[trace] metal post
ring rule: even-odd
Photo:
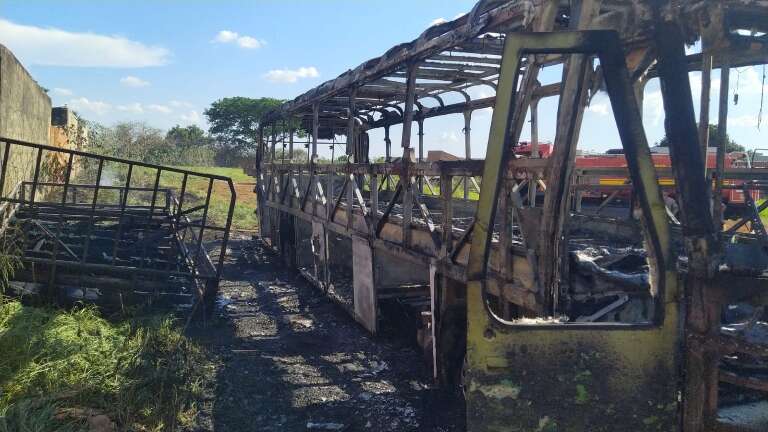
[[[406,87],[406,97],[404,110],[402,128],[403,126],[401,146],[404,150],[403,162],[405,163],[407,154],[407,149],[411,148],[412,123],[414,115],[413,111],[415,100],[415,93],[416,77],[418,69],[418,64],[414,62],[408,65]]]
[[[417,120],[418,130],[418,162],[421,163],[424,161],[424,118],[420,114]],[[418,188],[420,194],[423,194],[423,185],[424,181],[423,177],[419,177]]]
[[[312,164],[316,162],[318,140],[319,128],[319,112],[320,108],[319,104],[315,104],[313,107],[312,132],[312,138],[310,158]]]
[[[295,131],[291,126],[288,132],[289,136],[289,163],[292,163],[294,156],[294,135]]]
[[[277,128],[276,123],[272,123],[271,134],[271,151],[270,162],[275,164],[276,156],[277,133]]]
[[[281,133],[281,154],[280,161],[283,165],[285,162],[287,153],[286,151],[287,145],[286,138],[288,125],[286,121],[284,120],[283,119],[282,125],[283,125]]]
[[[464,118],[464,130],[463,128],[465,139],[465,160],[471,160],[471,121],[472,111],[468,110],[463,112]],[[463,197],[466,201],[469,197],[468,190],[469,181],[468,177],[464,177],[463,182]]]
[[[452,185],[453,181],[453,177],[441,170],[440,183],[440,192],[442,196],[443,212],[442,231],[443,229],[443,240],[441,258],[447,261],[453,251],[453,235],[452,228],[453,210],[452,195],[453,189]]]
[[[702,41],[702,82],[700,104],[700,110],[698,130],[702,154],[705,166],[705,175],[706,177],[708,153],[710,97],[711,81],[711,74],[713,58],[709,48],[708,38],[704,37]]]
[[[726,148],[727,132],[728,102],[730,67],[730,57],[728,51],[723,49],[721,65],[719,105],[718,120],[718,133],[715,192],[713,196],[714,202],[713,213],[716,231],[721,231],[723,222],[724,210],[722,200],[722,190]]]
[[[11,143],[6,141],[5,143],[4,154],[2,161],[2,164],[0,168],[0,196],[5,197],[4,192],[4,188],[8,162],[10,155],[10,149]]]
[[[90,210],[88,228],[81,259],[81,264],[85,264],[87,261],[89,247],[95,223],[95,216],[99,190],[103,171],[103,167],[105,159],[100,157],[98,165],[94,191]]]
[[[389,125],[385,125],[384,130],[385,138],[384,136],[385,146],[385,161],[390,163],[391,159],[391,146],[390,131],[390,127]]]
[[[50,298],[53,298],[54,290],[54,285],[56,277],[56,264],[58,257],[59,245],[58,241],[53,244],[52,262],[49,274],[48,289]],[[66,203],[66,198],[69,186],[73,164],[74,154],[70,153],[68,159],[62,196],[60,202],[63,207]],[[64,223],[63,216],[60,212],[58,216],[57,221],[55,238],[59,239],[62,233],[62,227]],[[75,260],[78,257],[74,256]]]
[[[390,125],[388,124],[384,126],[385,155],[385,162],[387,163],[391,162],[391,148],[390,129]],[[385,180],[383,183],[387,191],[390,189],[390,176],[387,174],[385,174]]]
[[[538,107],[539,99],[533,99],[530,104],[531,120],[531,158],[539,158],[538,126]],[[530,207],[535,207],[538,181],[538,175],[534,173],[528,183],[528,201]]]
[[[424,119],[421,115],[417,120],[418,130],[418,162],[424,162]]]
[[[358,162],[360,158],[357,152],[357,147],[355,144],[355,119],[356,107],[355,102],[357,91],[357,89],[353,89],[349,97],[348,115],[347,136],[346,153],[348,157],[351,156],[347,161],[355,160],[353,161]]]
[[[403,149],[402,166],[403,167],[400,182],[404,189],[403,202],[403,247],[410,247],[412,234],[411,227],[413,204],[413,184],[410,167],[412,160],[411,137],[414,114],[416,77],[418,69],[418,64],[414,62],[408,65],[406,88],[406,98],[403,117],[402,129],[402,138],[401,145]]]
[[[719,333],[721,322],[718,302],[712,297],[710,267],[712,257],[718,247],[709,203],[702,199],[712,187],[705,180],[704,170],[694,113],[683,38],[676,23],[663,21],[658,10],[655,39],[658,50],[658,69],[666,118],[665,128],[670,144],[670,153],[677,190],[680,196],[681,220],[689,257],[688,271],[685,279],[687,311],[685,315],[685,328],[686,336],[685,359],[686,377],[684,385],[683,416],[683,431],[705,430],[704,418],[710,414],[706,408],[713,392],[717,389],[717,358],[698,338],[715,332]]]
[[[41,165],[42,152],[42,148],[38,148],[35,167],[33,180],[31,192],[31,202],[33,205],[35,201],[37,188],[38,184]]]
[[[260,123],[258,130],[258,144],[256,158],[256,185],[254,189],[257,197],[257,207],[256,211],[259,221],[263,221],[265,213],[264,210],[264,204],[266,200],[262,193],[263,181],[262,182],[263,176],[262,165],[265,151],[264,134],[264,126]],[[183,199],[183,195],[180,198],[181,201]]]

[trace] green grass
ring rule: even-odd
[[[235,184],[238,194],[234,211],[232,225],[234,229],[247,230],[254,230],[259,224],[255,213],[256,209],[256,196],[253,190],[256,179],[246,174],[242,168],[218,167],[178,167],[193,171],[230,177]],[[212,200],[209,213],[216,223],[225,223],[229,204],[226,196],[214,194]],[[191,182],[188,186],[194,194],[204,196],[207,190],[206,182]],[[238,187],[237,183],[245,183],[249,185]]]
[[[464,199],[464,184],[462,179],[457,177],[453,179],[453,187],[454,189],[452,193],[453,198]],[[431,192],[425,181],[423,188],[423,194],[429,196],[441,197],[439,182],[433,181]],[[468,185],[468,200],[479,201],[479,193],[470,182]],[[390,175],[391,178],[389,190],[394,191],[400,176],[394,175]],[[366,183],[363,190],[370,191],[369,185]],[[379,183],[380,190],[386,190],[386,187]],[[480,178],[475,178],[478,183],[480,183]],[[383,180],[378,180],[382,182]]]
[[[253,230],[257,228],[258,222],[255,214],[256,206],[256,196],[253,190],[256,179],[247,175],[242,168],[218,167],[203,167],[189,166],[180,168],[205,174],[211,174],[229,177],[233,180],[237,195],[231,228],[241,230]],[[208,224],[223,227],[226,222],[230,199],[229,189],[225,181],[214,181],[214,186],[209,207],[208,218]],[[190,176],[186,182],[184,210],[203,204],[209,185],[207,178]],[[154,169],[145,168],[136,166],[133,171],[131,179],[131,186],[153,188],[157,174]],[[172,188],[178,196],[181,189],[183,178],[183,174],[163,171],[160,177],[160,187]],[[138,194],[133,192],[129,197],[129,204],[148,204],[151,200],[151,193]],[[120,172],[115,185],[122,186],[127,172]],[[102,194],[105,200],[111,200],[116,203],[116,192],[112,198],[108,192],[100,193],[100,201]],[[202,217],[202,210],[189,217],[193,219]],[[90,178],[90,183],[96,181]]]
[[[173,320],[163,316],[136,317],[115,322],[104,319],[94,307],[87,307],[66,311],[22,306],[19,302],[0,299],[0,423],[0,432],[88,431],[83,412],[103,413],[117,424],[119,430],[149,431],[174,430],[190,421],[195,412],[194,402],[200,391],[202,356],[197,348],[184,337]]]
[[[213,167],[191,166],[178,166],[177,168],[198,172],[229,177],[235,182],[242,183],[246,182],[255,183],[255,178],[246,174],[242,168],[222,167]]]

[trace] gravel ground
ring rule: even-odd
[[[205,326],[191,329],[191,334],[209,353],[215,371],[205,386],[206,392],[194,431],[463,431],[464,406],[454,394],[434,388],[423,363],[422,357],[406,338],[391,335],[372,337],[343,310],[306,282],[294,271],[280,268],[257,242],[241,236],[231,242],[216,317]]]

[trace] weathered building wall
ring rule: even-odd
[[[50,144],[51,104],[50,98],[15,57],[12,52],[0,44],[0,137],[20,140],[40,144]],[[34,149],[14,148],[8,163],[8,170],[5,181],[5,192],[9,191],[15,187],[17,183],[25,179],[31,179],[34,171],[36,153]]]
[[[51,145],[63,148],[82,150],[86,150],[88,146],[88,128],[86,122],[82,121],[69,107],[56,107],[52,109],[51,118]]]
[[[52,146],[66,149],[87,150],[89,133],[87,123],[79,118],[69,107],[56,107],[52,109],[50,130],[51,142]],[[64,153],[51,153],[47,153],[44,163],[49,175],[49,180],[55,182],[60,182],[64,180],[67,167],[68,155]],[[76,178],[82,168],[79,163],[75,163],[72,168],[71,177]]]

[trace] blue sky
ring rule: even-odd
[[[74,107],[84,118],[108,124],[124,120],[141,120],[160,128],[194,123],[206,128],[203,112],[213,100],[229,96],[292,98],[308,89],[386,51],[394,45],[414,39],[436,19],[450,19],[473,8],[473,0],[356,0],[188,1],[94,1],[0,0],[0,42],[11,48],[43,87],[49,88],[54,104]],[[732,112],[729,131],[738,142],[750,148],[768,147],[767,119],[759,132],[756,127],[763,68],[746,68],[732,74],[733,85],[739,75],[740,105],[730,107]],[[584,120],[580,148],[599,151],[619,146],[605,95],[596,95]],[[442,148],[459,155],[464,153],[461,115],[426,122],[426,149]],[[651,144],[662,136],[663,126],[658,85],[652,82],[647,88],[643,119]],[[472,128],[474,157],[482,157],[490,121],[490,109],[475,113]],[[541,103],[541,140],[554,138],[555,99]],[[382,136],[379,130],[371,133],[373,154],[383,154]],[[698,93],[699,74],[691,74],[695,98]],[[399,143],[400,128],[393,128],[393,142]],[[718,74],[712,94],[716,101]],[[717,112],[714,102],[711,117],[716,120]]]

